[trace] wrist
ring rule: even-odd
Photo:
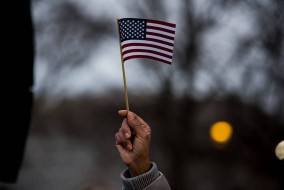
[[[145,161],[141,163],[135,163],[128,165],[128,169],[131,176],[131,177],[135,177],[143,174],[149,171],[151,167],[150,165],[150,161],[148,160],[146,161]]]

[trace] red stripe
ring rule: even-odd
[[[143,46],[156,48],[169,52],[173,53],[173,49],[170,49],[156,45],[144,43],[129,43],[131,44],[126,44],[121,47],[123,49],[127,47],[136,46]]]
[[[162,62],[167,64],[171,64],[173,62],[171,62],[157,58],[155,57],[143,55],[137,55],[133,56],[130,56],[123,59],[123,61],[124,61],[137,58],[146,58],[151,59]]]
[[[175,34],[175,31],[170,30],[158,27],[154,26],[147,26],[147,29],[151,29],[158,30],[169,33],[174,34]]]
[[[175,44],[167,42],[160,40],[152,38],[147,37],[147,40],[150,41],[161,43],[169,46],[173,46]]]
[[[147,32],[146,35],[148,34],[149,35],[159,36],[160,37],[172,40],[174,40],[174,37],[169,36],[162,34],[151,32]]]
[[[129,53],[138,52],[142,52],[151,53],[164,57],[171,59],[172,59],[172,56],[165,54],[163,54],[163,53],[151,50],[143,49],[131,49],[133,50],[128,50],[123,52],[122,55],[124,55]]]
[[[174,24],[162,21],[155,20],[147,19],[147,22],[158,24],[159,24],[171,27],[175,28],[176,26],[176,24]]]

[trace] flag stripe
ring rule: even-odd
[[[173,39],[175,35],[171,33],[166,32],[158,30],[146,28],[148,29],[145,31],[149,32],[161,34],[172,37]]]
[[[175,28],[173,28],[168,26],[157,24],[151,23],[147,23],[147,27],[152,26],[162,28],[173,31],[175,32]]]
[[[123,50],[123,48],[133,44],[135,45],[139,44],[143,45],[147,44],[147,46],[154,47],[158,46],[160,48],[166,51],[166,50],[170,50],[173,51],[173,46],[171,45],[167,45],[160,43],[152,41],[140,40],[128,40],[126,41],[125,41],[121,43],[123,45],[121,46]]]
[[[154,54],[157,55],[162,56],[167,58],[172,59],[172,56],[162,53],[158,51],[156,51],[145,49],[130,49],[132,50],[127,50],[123,52],[122,51],[122,55],[128,54],[131,53],[138,52],[142,53],[141,52]]]
[[[174,28],[177,26],[174,24],[162,21],[148,19],[147,21],[148,23],[152,23],[160,25],[163,25]]]
[[[164,44],[173,46],[174,42],[175,41],[167,39],[152,35],[146,35],[146,37],[148,40],[157,42],[162,43]]]
[[[147,34],[145,35],[151,35],[161,37],[162,39],[165,38],[165,40],[168,39],[172,41],[174,41],[174,37],[169,36],[159,33],[153,32],[149,32],[147,29]]]
[[[155,48],[144,46],[130,46],[122,49],[122,53],[124,53],[126,51],[135,49],[138,50],[138,49],[142,50],[144,49],[154,51],[159,52],[166,55],[172,56],[173,54],[173,52],[170,52],[162,50],[159,48]]]
[[[143,55],[148,56],[155,57],[159,59],[161,59],[167,61],[173,61],[171,60],[173,59],[162,56],[152,53],[144,52],[132,52],[124,55],[123,56],[124,61],[126,57],[131,56]]]
[[[152,26],[147,26],[147,29],[148,31],[152,29],[152,30],[156,30],[161,31],[172,34],[175,34],[175,31],[171,30],[170,30],[163,28]]]
[[[167,64],[171,64],[172,61],[162,60],[164,59],[159,59],[159,58],[147,55],[132,55],[134,56],[130,56],[124,59],[124,61],[137,58],[144,58],[151,59],[162,62]]]
[[[122,51],[130,49],[135,49],[133,48],[140,49],[144,48],[149,49],[158,49],[165,52],[166,54],[166,52],[170,54],[173,54],[173,50],[172,50],[158,46],[150,44],[146,44],[140,43],[142,44],[136,43],[131,43],[133,44],[128,44],[121,47]]]

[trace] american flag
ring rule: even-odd
[[[118,20],[119,31],[121,46],[121,54],[123,62],[130,59],[139,58],[147,58],[170,64],[172,63],[175,32],[176,25],[171,23],[156,20],[135,18],[124,18]]]

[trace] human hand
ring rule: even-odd
[[[134,177],[142,174],[146,172],[150,169],[149,153],[150,151],[151,129],[147,123],[142,119],[134,113],[126,110],[121,110],[118,112],[120,116],[127,117],[123,121],[121,126],[119,130],[115,135],[116,145],[121,158],[124,163],[128,168],[131,176]]]

